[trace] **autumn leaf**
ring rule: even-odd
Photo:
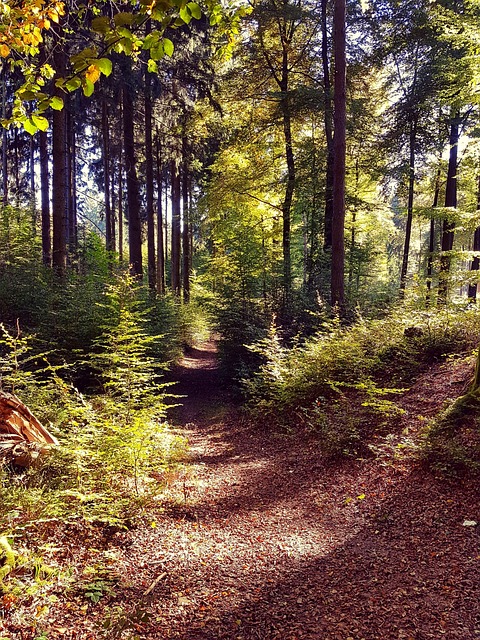
[[[8,56],[10,53],[10,48],[5,44],[1,44],[0,47],[0,56],[4,58],[8,57]]]
[[[99,78],[101,73],[100,68],[95,64],[91,64],[87,69],[85,74],[86,80],[87,80],[93,84],[95,84]]]

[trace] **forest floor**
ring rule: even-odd
[[[59,638],[85,640],[104,638],[199,640],[454,640],[480,640],[480,525],[480,508],[478,480],[438,477],[415,460],[414,452],[422,425],[449,399],[457,396],[471,373],[470,363],[450,361],[436,364],[420,375],[397,402],[406,412],[392,423],[389,435],[380,435],[370,443],[375,455],[331,461],[321,458],[318,437],[313,433],[276,434],[259,424],[252,426],[224,391],[213,342],[191,351],[176,372],[180,382],[176,390],[187,395],[183,406],[176,409],[175,417],[179,432],[188,437],[190,452],[187,467],[171,474],[165,500],[149,508],[140,524],[128,531],[85,529],[80,523],[64,528],[61,540],[57,530],[53,550],[42,552],[59,562],[61,553],[81,579],[85,566],[95,566],[104,583],[98,585],[99,603],[90,602],[81,592],[56,593],[49,606],[39,612],[37,630],[22,627],[20,614],[6,613],[4,619],[5,638],[24,640]],[[34,597],[29,608],[40,607]]]

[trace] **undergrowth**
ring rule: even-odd
[[[319,433],[325,451],[333,455],[355,451],[368,431],[368,414],[375,414],[371,427],[392,422],[401,412],[395,401],[396,396],[411,385],[417,375],[432,361],[440,360],[451,353],[468,352],[476,346],[480,325],[478,314],[474,309],[438,310],[427,312],[409,312],[397,309],[380,320],[366,320],[359,318],[350,326],[343,326],[338,319],[323,323],[316,335],[287,347],[283,342],[281,334],[273,322],[267,336],[248,347],[263,363],[253,375],[243,380],[247,409],[254,417],[271,426],[291,430],[304,427]]]

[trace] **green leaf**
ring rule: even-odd
[[[190,2],[186,5],[190,11],[191,15],[196,19],[200,19],[201,17],[201,9],[199,5],[195,2]]]
[[[23,124],[24,129],[31,135],[33,135],[37,132],[38,128],[37,127],[32,121],[32,119],[27,119]]]
[[[166,55],[170,57],[172,56],[174,51],[174,47],[173,42],[169,39],[164,37],[163,42],[163,48]]]
[[[164,49],[163,42],[158,42],[150,51],[150,55],[152,60],[155,61],[162,59],[164,55]]]
[[[47,131],[49,125],[48,121],[45,117],[36,115],[32,115],[31,120],[36,127],[42,131]]]
[[[105,76],[109,76],[112,72],[112,63],[110,59],[106,58],[99,58],[95,63],[96,65]]]
[[[150,59],[149,61],[148,59],[148,72],[153,73],[158,73],[158,67],[155,61]]]
[[[122,12],[120,12],[114,16],[114,21],[116,26],[118,26],[131,25],[133,21],[134,17],[132,13]]]
[[[62,98],[58,96],[54,96],[50,101],[50,105],[52,109],[56,110],[60,110],[64,107],[64,102]]]
[[[179,13],[180,17],[183,21],[185,24],[189,24],[190,20],[191,22],[192,17],[189,10],[188,11],[188,7],[181,7]]]
[[[142,47],[144,50],[148,50],[152,48],[158,41],[160,36],[160,34],[158,31],[154,31],[146,36],[143,43]]]
[[[109,31],[110,27],[110,22],[109,18],[105,16],[100,16],[102,17],[97,17],[93,19],[91,24],[93,31],[100,33],[105,33]]]
[[[94,90],[94,85],[91,81],[86,78],[84,80],[83,88],[83,92],[86,97],[90,97],[93,94]]]
[[[72,92],[76,90],[81,86],[81,82],[80,78],[76,77],[69,79],[65,84],[65,88],[70,92]]]

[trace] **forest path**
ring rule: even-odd
[[[472,640],[480,638],[480,550],[478,528],[462,526],[465,519],[480,520],[477,485],[437,479],[398,452],[396,445],[412,437],[419,424],[444,401],[448,389],[448,370],[433,369],[420,377],[403,399],[407,413],[397,429],[396,439],[377,442],[378,456],[327,463],[320,455],[318,442],[313,435],[290,436],[269,434],[260,424],[253,429],[228,401],[216,362],[214,343],[208,343],[189,353],[176,373],[180,381],[176,391],[187,394],[183,407],[176,410],[176,417],[190,444],[189,474],[171,479],[169,507],[164,504],[150,524],[127,533],[123,541],[125,573],[131,577],[122,600],[149,614],[149,621],[137,624],[139,639],[231,640],[409,640],[446,639]],[[434,392],[432,384],[441,380],[442,392]]]

